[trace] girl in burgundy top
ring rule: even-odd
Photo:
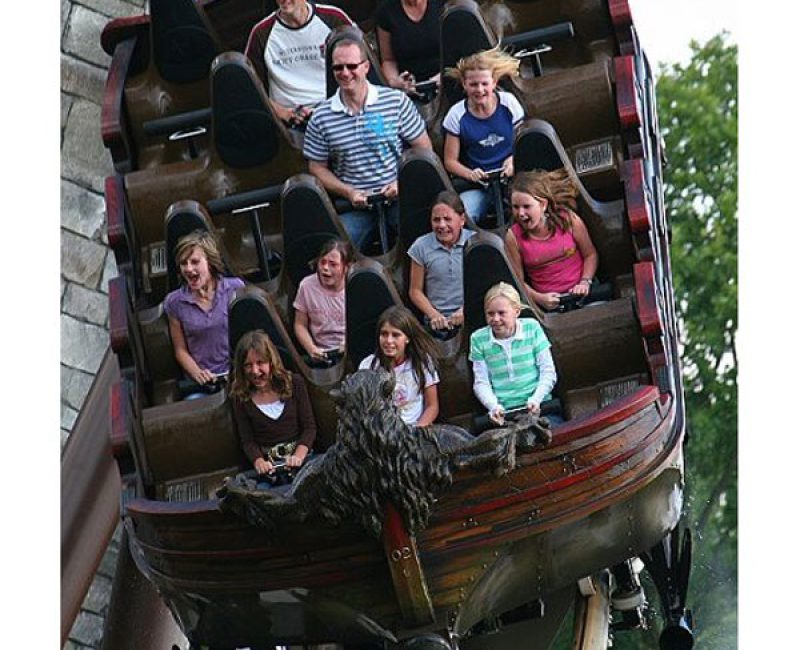
[[[505,234],[505,247],[513,269],[525,282],[525,289],[529,298],[545,309],[555,309],[559,303],[559,294],[570,293],[584,296],[588,294],[598,265],[598,256],[585,224],[575,212],[577,188],[564,168],[550,172],[538,171],[517,173],[511,187],[511,203],[515,223]]]
[[[286,370],[274,345],[261,329],[244,334],[236,347],[233,364],[233,377],[230,392],[235,420],[243,451],[259,474],[273,472],[273,461],[279,456],[285,458],[287,466],[296,468],[301,466],[311,450],[316,434],[316,425],[308,393],[302,377]]]

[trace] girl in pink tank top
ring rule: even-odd
[[[587,295],[597,268],[598,256],[585,225],[574,211],[577,189],[564,168],[551,172],[538,171],[520,173],[515,176],[511,190],[511,202],[515,222],[505,235],[505,247],[514,271],[525,280],[525,289],[530,299],[545,309],[554,309],[558,306],[560,294]]]

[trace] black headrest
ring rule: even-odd
[[[497,44],[497,39],[484,20],[479,10],[477,3],[471,0],[460,0],[448,5],[443,12],[441,22],[441,53],[442,69],[454,66],[459,59],[479,51],[490,49]],[[443,75],[442,80],[442,88],[447,101],[451,105],[463,98],[463,89],[458,81]]]
[[[505,254],[503,242],[499,236],[487,231],[482,231],[470,238],[465,246],[463,279],[464,285],[464,321],[465,333],[468,337],[473,332],[486,324],[483,305],[484,297],[489,288],[501,281],[509,284],[517,289],[524,303],[526,302],[525,293],[514,277]]]
[[[331,55],[334,44],[342,40],[351,40],[364,43],[367,51],[367,58],[371,64],[367,77],[368,81],[374,85],[388,85],[381,71],[379,62],[368,42],[365,40],[363,32],[355,25],[339,26],[329,34],[326,40],[325,60],[326,70],[326,96],[330,97],[335,93],[338,87],[335,77],[331,68],[332,62]]]
[[[277,155],[279,148],[279,138],[274,117],[262,84],[251,64],[242,53],[228,52],[217,57],[213,62],[211,76],[212,134],[216,151],[224,163],[235,168],[247,168],[265,164]]]
[[[193,0],[150,0],[150,14],[152,49],[154,61],[160,74],[165,80],[175,83],[184,83],[202,80],[208,77],[211,62],[220,51],[216,37],[201,7]]]
[[[347,355],[355,368],[367,356],[375,351],[377,322],[381,314],[389,307],[402,304],[401,299],[382,266],[374,260],[368,259],[354,264],[348,276],[346,286],[346,345]]]
[[[430,232],[430,212],[434,199],[441,191],[453,189],[450,179],[437,155],[433,151],[412,148],[403,153],[399,167],[398,176],[399,200],[399,238],[402,250],[407,250],[418,237]]]
[[[549,171],[570,166],[570,161],[560,142],[556,133],[552,126],[543,120],[531,120],[524,125],[516,139],[514,149],[514,167],[516,171],[527,171],[538,169]]]
[[[303,278],[312,271],[308,264],[317,257],[323,244],[333,238],[348,239],[330,199],[315,177],[305,174],[300,174],[287,179],[282,194],[281,205],[283,229],[284,263],[291,282],[296,287]]]
[[[232,357],[241,337],[248,332],[261,329],[269,336],[279,353],[284,366],[291,371],[297,370],[294,358],[296,350],[278,312],[267,293],[257,287],[250,285],[244,290],[237,291],[237,295],[230,304],[228,313],[229,325],[229,349]]]
[[[171,204],[167,210],[165,217],[165,238],[166,246],[168,290],[171,291],[179,287],[180,283],[179,271],[175,256],[175,247],[181,238],[197,230],[212,232],[210,217],[202,205],[195,201],[185,200]]]

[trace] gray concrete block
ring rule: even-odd
[[[95,375],[99,367],[109,343],[109,336],[106,330],[97,326],[77,320],[67,315],[61,314],[61,360],[63,364]]]
[[[143,13],[144,1],[134,2],[123,0],[80,0],[81,4],[97,12],[105,15],[109,17],[121,17],[137,15]]]
[[[70,433],[70,431],[66,429],[61,428],[60,433],[61,431],[61,451],[63,452],[65,446],[69,437]]]
[[[112,172],[111,159],[103,145],[100,131],[101,107],[84,99],[76,99],[69,114],[64,135],[61,160],[61,173],[62,177],[100,193],[104,192],[104,178]]]
[[[110,57],[102,49],[99,36],[103,28],[108,21],[109,17],[80,5],[74,3],[62,42],[62,51],[102,67],[109,67]]]
[[[78,616],[69,635],[70,640],[74,642],[92,647],[97,646],[102,638],[104,621],[103,617],[97,615],[91,612],[81,611]]]
[[[68,287],[62,305],[62,312],[83,320],[99,325],[104,326],[108,315],[108,297],[102,293],[71,283]]]
[[[61,365],[61,400],[70,406],[75,409],[80,410],[87,395],[93,381],[93,375],[76,369]]]
[[[101,276],[105,260],[106,248],[98,243],[62,229],[61,234],[61,245],[62,275],[66,279],[86,287],[94,288],[98,286]]]
[[[92,64],[62,53],[61,58],[61,90],[66,93],[87,99],[98,105],[102,104],[103,94],[107,72],[105,68]]]
[[[61,18],[61,31],[60,33],[63,39],[66,26],[70,16],[71,4],[70,0],[61,0],[60,6]]]
[[[119,554],[120,551],[119,544],[109,543],[109,545],[104,555],[98,568],[97,573],[111,578],[115,573]]]
[[[101,239],[105,226],[105,202],[102,195],[70,182],[62,180],[61,185],[61,224],[63,228],[89,239],[96,240]]]
[[[118,275],[118,271],[115,258],[110,249],[107,255],[99,290],[105,294],[107,294],[109,281]]]
[[[60,93],[61,107],[61,134],[63,139],[63,133],[69,114],[73,102],[73,98],[70,94]]]
[[[61,405],[61,428],[66,429],[71,431],[74,425],[79,412],[63,403]]]
[[[111,595],[112,585],[112,581],[109,577],[97,574],[92,583],[82,605],[82,609],[100,615],[105,615]]]

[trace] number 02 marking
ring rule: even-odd
[[[411,550],[409,546],[404,546],[404,547],[392,550],[390,558],[394,562],[398,562],[402,560],[407,560],[411,558]]]

